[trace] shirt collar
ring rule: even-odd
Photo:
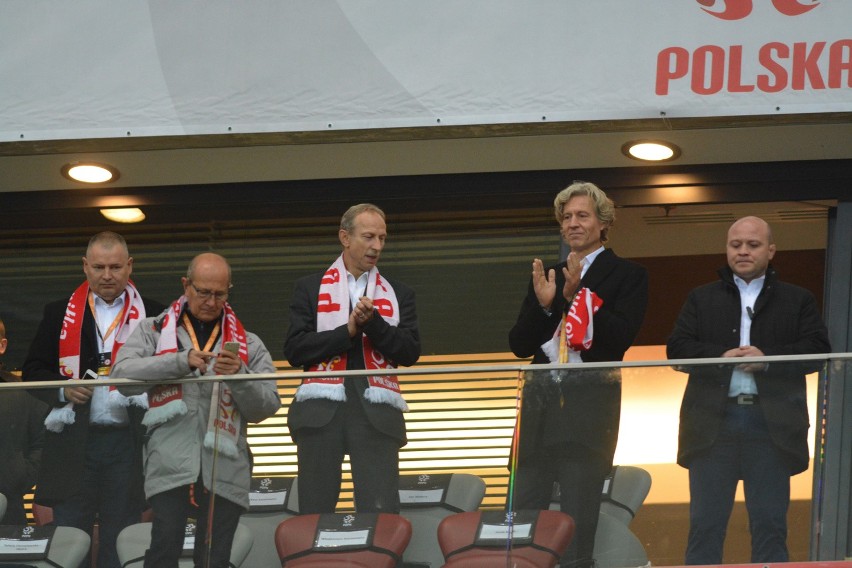
[[[603,245],[591,253],[585,256],[582,261],[583,267],[582,266],[581,278],[585,276],[586,272],[598,256],[606,249]]]
[[[753,289],[761,290],[763,286],[766,276],[765,274],[759,277],[753,279],[748,283],[738,276],[734,274],[733,277],[734,282],[740,290]]]
[[[112,303],[113,304],[108,304],[105,300],[98,295],[93,293],[94,302],[96,307],[102,307],[112,309],[123,306],[125,299],[126,293],[126,289],[124,293],[123,291]]]
[[[347,270],[347,278],[350,282],[354,282],[358,283],[363,282],[367,280],[370,272],[364,272],[356,279],[353,274]]]

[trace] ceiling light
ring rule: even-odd
[[[631,158],[644,161],[666,161],[673,160],[679,157],[681,153],[680,148],[673,143],[657,140],[637,140],[626,143],[622,147],[622,153]]]
[[[74,181],[93,184],[98,184],[116,180],[119,176],[118,170],[111,166],[104,164],[77,162],[64,165],[61,171],[63,176]]]
[[[135,208],[106,208],[100,209],[100,213],[106,218],[114,222],[127,223],[135,223],[140,222],[146,218],[146,217],[142,210],[134,207]]]

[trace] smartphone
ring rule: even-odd
[[[225,342],[223,347],[225,351],[229,351],[234,354],[238,354],[239,350],[239,343],[237,342]]]

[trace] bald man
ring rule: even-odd
[[[281,405],[275,380],[213,381],[163,385],[153,384],[164,379],[204,376],[275,373],[274,364],[262,341],[255,335],[246,331],[227,301],[231,287],[231,268],[219,254],[203,253],[194,258],[182,280],[183,295],[158,317],[146,319],[130,337],[119,354],[113,370],[113,376],[150,381],[153,386],[148,390],[149,408],[143,421],[148,438],[144,451],[146,496],[154,511],[151,544],[145,555],[145,568],[177,568],[183,545],[187,517],[196,518],[194,566],[227,568],[234,536],[241,513],[248,509],[252,461],[247,441],[247,422],[259,422],[275,414]],[[210,556],[207,560],[207,514],[213,515]],[[197,505],[198,511],[190,511],[190,499]]]
[[[686,555],[686,564],[721,564],[725,534],[739,480],[743,480],[752,544],[751,563],[781,562],[788,561],[786,519],[790,496],[790,477],[807,469],[809,461],[807,438],[809,422],[807,408],[805,374],[817,369],[786,363],[695,367],[691,370],[680,413],[678,463],[689,470],[690,496],[690,527]],[[828,336],[813,295],[805,289],[779,281],[770,263],[777,251],[768,223],[757,217],[743,217],[730,226],[727,236],[727,266],[719,271],[721,280],[693,289],[683,307],[666,347],[670,359],[749,357],[830,353]]]

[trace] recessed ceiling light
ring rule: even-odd
[[[138,208],[104,208],[99,211],[104,217],[114,222],[127,223],[135,223],[140,222],[146,218],[145,214]]]
[[[113,181],[119,178],[119,174],[118,170],[111,166],[105,164],[80,162],[75,162],[64,165],[61,171],[63,176],[74,181],[93,184],[98,184]]]
[[[626,143],[622,147],[622,153],[631,158],[644,161],[668,161],[673,160],[680,156],[681,152],[680,148],[676,145],[672,143],[658,140],[637,140]]]

